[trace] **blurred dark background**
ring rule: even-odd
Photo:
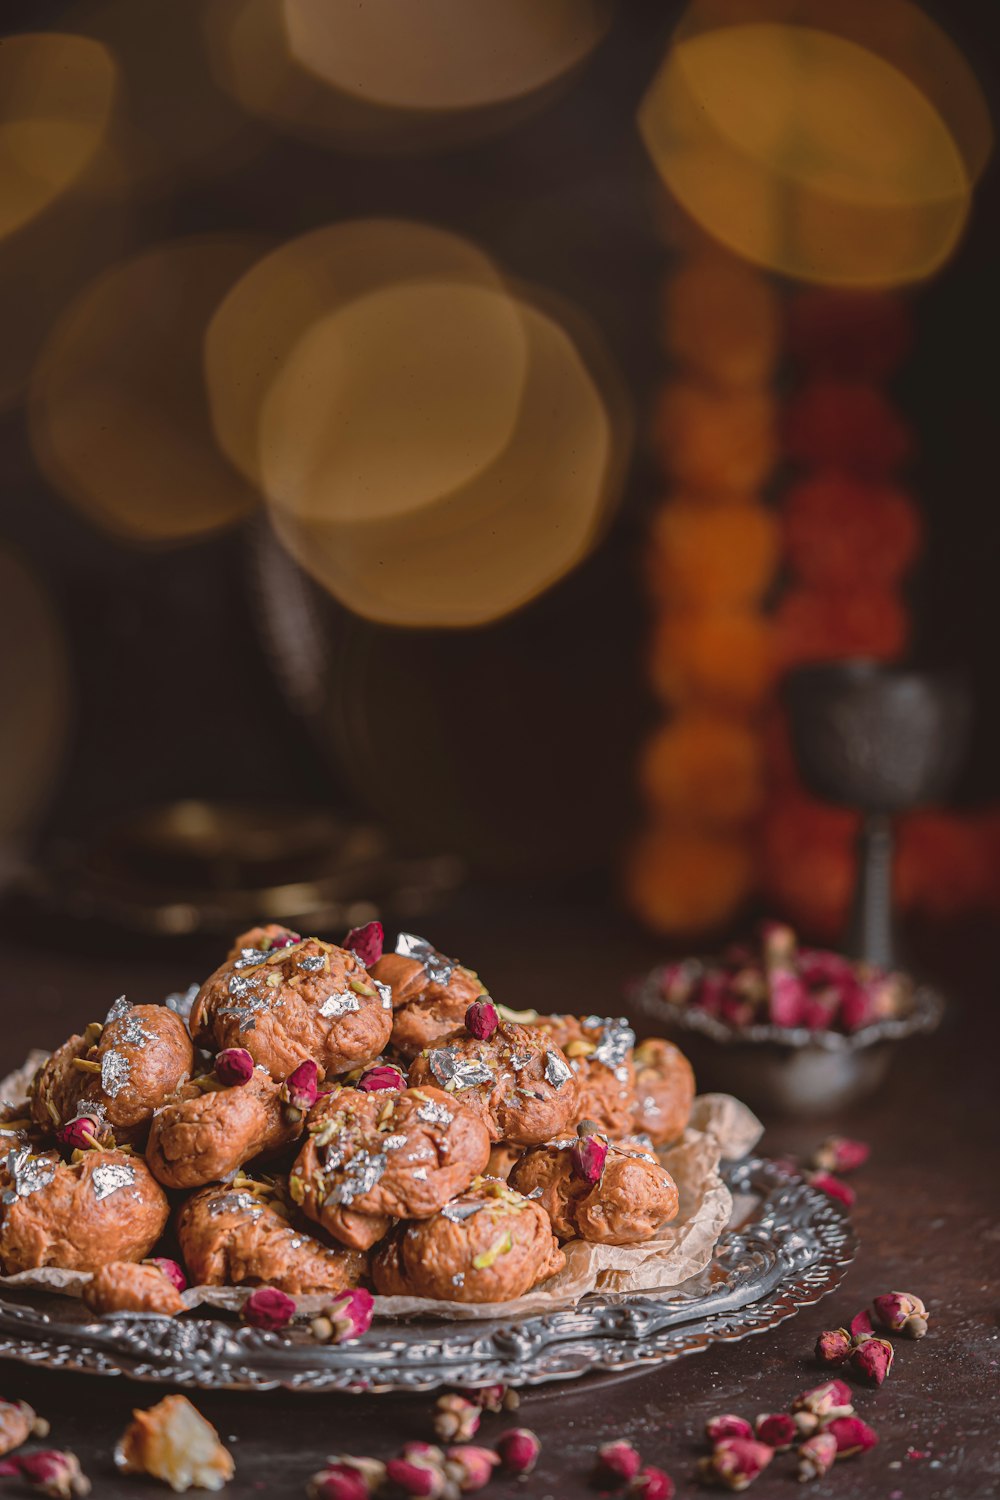
[[[103,532],[47,485],[32,458],[22,404],[14,400],[0,416],[3,487],[2,540],[22,553],[54,599],[70,655],[73,712],[56,782],[23,840],[27,860],[62,858],[70,840],[89,844],[117,819],[152,805],[190,798],[325,805],[386,825],[393,848],[421,855],[458,851],[480,879],[612,886],[623,842],[636,822],[635,759],[653,710],[643,677],[647,614],[638,563],[650,507],[664,490],[644,436],[643,419],[666,364],[657,323],[658,290],[672,254],[657,230],[662,191],[636,129],[635,108],[663,54],[678,8],[629,0],[592,56],[539,107],[495,135],[418,154],[359,154],[282,135],[248,118],[246,150],[188,132],[189,93],[207,88],[202,62],[141,102],[168,139],[176,116],[178,154],[169,171],[129,192],[127,235],[116,240],[110,196],[94,194],[69,227],[80,261],[96,269],[152,243],[206,231],[254,231],[275,243],[339,218],[383,214],[432,221],[481,242],[511,276],[556,290],[594,320],[624,377],[636,409],[638,438],[622,504],[598,550],[552,589],[504,620],[471,631],[400,630],[362,620],[331,601],[322,606],[331,644],[327,699],[311,721],[295,710],[261,590],[260,555],[276,545],[259,515],[216,535],[171,545],[128,545]],[[892,394],[918,438],[907,480],[925,515],[927,547],[906,588],[913,619],[912,661],[966,670],[975,692],[976,730],[955,798],[962,807],[988,806],[1000,794],[1000,709],[993,679],[1000,624],[1000,535],[994,461],[1000,381],[1000,307],[995,288],[1000,252],[1000,193],[995,155],[978,186],[967,231],[952,261],[930,281],[907,291],[917,330],[912,354],[892,383]],[[977,0],[925,7],[966,53],[991,104],[999,97],[1000,17]],[[73,5],[7,0],[3,32],[86,29],[94,12]],[[32,261],[22,247],[30,229],[0,245],[0,309],[36,298]],[[145,19],[154,50],[171,7],[128,0],[137,39]],[[321,725],[359,711],[367,718],[363,734],[324,735]],[[3,736],[18,734],[17,703],[6,703]],[[17,621],[6,619],[5,651],[18,652]],[[63,294],[41,290],[54,320]]]

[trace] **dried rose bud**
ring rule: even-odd
[[[242,1315],[244,1321],[257,1328],[270,1331],[276,1331],[283,1328],[290,1322],[296,1311],[296,1303],[294,1299],[278,1289],[271,1287],[257,1287],[249,1296],[243,1304]]]
[[[870,1314],[866,1308],[855,1315],[851,1321],[849,1329],[852,1339],[855,1343],[871,1337],[874,1331]]]
[[[776,1451],[784,1451],[791,1447],[799,1435],[794,1417],[787,1413],[759,1414],[756,1420],[756,1438]]]
[[[739,1416],[732,1414],[723,1414],[709,1419],[705,1426],[705,1433],[709,1442],[715,1444],[729,1438],[753,1439],[754,1433],[750,1422]]]
[[[869,1383],[880,1386],[888,1375],[892,1365],[894,1354],[892,1345],[885,1339],[874,1337],[867,1337],[857,1345],[851,1356],[851,1367]]]
[[[641,1467],[641,1459],[639,1454],[631,1444],[624,1440],[617,1440],[603,1444],[598,1450],[598,1477],[608,1477],[617,1480],[630,1480],[637,1475]]]
[[[631,1479],[628,1485],[627,1494],[641,1500],[673,1500],[675,1489],[672,1479],[662,1470],[654,1466],[642,1467]]]
[[[791,1028],[804,1026],[806,1017],[806,989],[800,978],[791,973],[776,971],[769,976],[768,1020],[775,1025]]]
[[[353,953],[366,968],[370,968],[382,957],[384,945],[384,934],[381,922],[373,920],[358,928],[352,928],[345,937],[342,946]]]
[[[188,1288],[188,1281],[184,1271],[176,1260],[165,1257],[149,1257],[143,1263],[155,1266],[171,1283],[179,1294],[183,1292]]]
[[[929,1320],[926,1308],[921,1299],[911,1294],[895,1291],[875,1297],[872,1305],[876,1320],[880,1326],[894,1332],[901,1332],[912,1338],[921,1338],[926,1334]]]
[[[478,1431],[481,1419],[481,1407],[458,1394],[445,1394],[437,1399],[433,1425],[434,1431],[437,1437],[443,1441],[448,1442],[457,1440],[463,1443],[468,1442]]]
[[[533,1470],[537,1462],[541,1449],[540,1441],[535,1433],[525,1427],[510,1430],[501,1436],[496,1445],[496,1450],[504,1466],[510,1471],[517,1474],[527,1474]]]
[[[64,1149],[83,1151],[97,1147],[101,1122],[94,1116],[84,1114],[70,1121],[56,1132],[56,1138]]]
[[[401,1069],[391,1064],[379,1064],[364,1071],[356,1085],[359,1090],[367,1092],[396,1091],[403,1089],[406,1085],[406,1079]]]
[[[855,1201],[855,1193],[851,1187],[836,1177],[828,1173],[807,1173],[807,1180],[811,1185],[848,1208],[852,1207]]]
[[[822,1422],[835,1418],[854,1414],[851,1388],[841,1379],[833,1379],[800,1394],[791,1405],[791,1412],[796,1415],[800,1432],[808,1435]]]
[[[846,1329],[840,1329],[823,1331],[818,1337],[815,1347],[815,1357],[820,1363],[830,1366],[839,1366],[845,1364],[853,1347],[852,1337]]]
[[[773,1450],[763,1442],[742,1438],[727,1438],[717,1443],[711,1456],[700,1460],[698,1467],[699,1475],[705,1482],[719,1484],[733,1490],[742,1490],[748,1487],[772,1461]]]
[[[500,1462],[498,1455],[491,1450],[481,1447],[466,1444],[447,1448],[445,1472],[463,1494],[479,1491],[487,1485],[494,1469]]]
[[[0,1457],[19,1447],[32,1436],[43,1437],[49,1435],[50,1427],[46,1419],[38,1417],[34,1409],[25,1401],[11,1401],[0,1398]]]
[[[852,975],[850,979],[842,983],[840,991],[839,1018],[846,1032],[853,1033],[872,1023],[877,1017],[874,997],[869,988]]]
[[[608,1141],[603,1135],[595,1133],[578,1136],[570,1151],[570,1163],[572,1172],[575,1177],[591,1185],[596,1185],[601,1179],[609,1149]]]
[[[389,1460],[386,1466],[386,1478],[405,1496],[421,1497],[421,1500],[437,1500],[444,1495],[449,1483],[442,1464],[416,1454]],[[417,1445],[406,1445],[411,1448]]]
[[[240,1086],[246,1084],[253,1076],[255,1065],[251,1054],[246,1048],[226,1048],[217,1054],[215,1061],[215,1074],[219,1081],[226,1086]]]
[[[319,1091],[319,1072],[317,1064],[311,1059],[307,1059],[296,1067],[286,1079],[281,1089],[281,1097],[291,1109],[305,1115],[316,1102]]]
[[[465,1026],[470,1035],[478,1040],[487,1041],[496,1030],[499,1023],[499,1015],[495,1006],[490,999],[484,998],[471,1003],[465,1014]]]
[[[360,1338],[368,1331],[372,1321],[374,1304],[372,1294],[362,1287],[339,1294],[326,1305],[323,1316],[329,1321],[331,1330],[326,1341],[338,1344]]]
[[[837,1441],[829,1432],[824,1431],[815,1433],[799,1446],[797,1452],[799,1481],[804,1482],[823,1477],[832,1466],[837,1456]]]
[[[479,1388],[466,1389],[460,1392],[467,1400],[477,1402],[482,1409],[497,1414],[504,1409],[516,1409],[520,1402],[516,1392],[500,1383]]]
[[[863,1141],[842,1137],[832,1136],[826,1138],[816,1149],[812,1156],[811,1165],[816,1170],[831,1173],[846,1173],[856,1170],[866,1163],[870,1154],[870,1146]]]
[[[873,1448],[878,1442],[877,1436],[867,1424],[854,1414],[835,1417],[827,1423],[824,1430],[835,1438],[837,1446],[837,1459],[846,1458]]]
[[[326,1469],[313,1475],[307,1486],[307,1494],[310,1500],[367,1500],[372,1492],[361,1473],[344,1463],[329,1464]]]
[[[266,946],[269,950],[280,950],[298,943],[303,940],[301,935],[288,929],[284,929],[278,934],[270,937],[262,947]]]
[[[60,1500],[69,1500],[73,1497],[89,1495],[92,1485],[81,1469],[74,1453],[57,1450],[43,1450],[5,1460],[0,1465],[0,1477],[21,1477],[36,1493]]]

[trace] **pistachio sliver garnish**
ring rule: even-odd
[[[473,1258],[472,1264],[475,1269],[479,1270],[491,1268],[500,1256],[509,1253],[513,1247],[513,1241],[509,1231],[501,1236],[485,1251]]]

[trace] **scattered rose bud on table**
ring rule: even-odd
[[[358,1458],[348,1455],[335,1455],[329,1459],[325,1469],[313,1475],[307,1486],[308,1500],[366,1500],[371,1495],[375,1495],[383,1486],[386,1474],[386,1465],[371,1458]]]
[[[653,1466],[645,1466],[629,1481],[627,1494],[637,1500],[671,1500],[675,1493],[675,1487],[671,1478],[662,1470]]]
[[[436,1436],[444,1442],[467,1442],[476,1435],[480,1425],[482,1407],[457,1394],[445,1394],[437,1399],[433,1424]]]
[[[454,1482],[462,1494],[473,1493],[484,1488],[492,1476],[493,1469],[502,1461],[494,1451],[485,1448],[466,1444],[450,1447],[446,1450],[445,1473]]]
[[[540,1454],[541,1444],[536,1434],[527,1428],[516,1428],[509,1431],[501,1436],[496,1445],[496,1450],[500,1457],[505,1468],[515,1474],[527,1474],[533,1470]]]
[[[833,1465],[838,1453],[836,1438],[826,1431],[813,1434],[802,1443],[797,1450],[798,1462],[798,1479],[803,1482],[823,1477]]]
[[[868,1382],[880,1386],[889,1374],[894,1356],[893,1346],[887,1340],[875,1337],[867,1337],[853,1350],[850,1361],[852,1369]]]
[[[38,1416],[32,1407],[26,1402],[0,1399],[0,1456],[6,1455],[19,1447],[32,1436],[43,1437],[49,1435],[50,1427],[48,1421]]]
[[[773,1451],[767,1444],[751,1439],[733,1437],[724,1439],[717,1443],[711,1455],[700,1460],[698,1467],[699,1477],[705,1482],[738,1491],[748,1488],[772,1461]]]
[[[639,1471],[641,1464],[640,1455],[631,1444],[623,1440],[616,1440],[604,1444],[598,1449],[597,1460],[597,1478],[605,1478],[618,1482],[631,1480]]]
[[[902,1333],[908,1337],[916,1339],[923,1337],[927,1333],[929,1319],[925,1305],[919,1298],[907,1293],[895,1291],[875,1297],[873,1307],[876,1320],[880,1326],[890,1331]]]
[[[841,1328],[834,1330],[828,1330],[820,1333],[815,1346],[815,1357],[819,1363],[830,1366],[841,1366],[847,1362],[853,1347],[852,1335],[846,1330]]]
[[[756,1438],[776,1451],[788,1450],[799,1437],[798,1427],[794,1417],[787,1413],[759,1414],[756,1423]]]
[[[736,1438],[753,1439],[754,1433],[751,1423],[738,1415],[724,1414],[709,1419],[705,1426],[706,1438],[713,1444],[728,1438]]]
[[[82,1471],[74,1453],[57,1450],[44,1450],[28,1455],[22,1455],[0,1462],[0,1477],[20,1477],[35,1493],[61,1500],[70,1500],[74,1497],[89,1495],[92,1487],[90,1481]]]
[[[855,1343],[872,1336],[874,1331],[871,1317],[868,1311],[864,1309],[854,1316],[850,1324],[850,1333]]]
[[[854,1414],[835,1417],[829,1421],[824,1430],[835,1438],[837,1446],[837,1458],[842,1459],[867,1451],[876,1446],[878,1439],[873,1430],[862,1420]]]
[[[858,1169],[866,1163],[870,1155],[870,1147],[865,1142],[844,1137],[831,1136],[827,1138],[818,1146],[813,1154],[811,1165],[816,1170],[824,1172],[845,1174]]]
[[[807,1180],[811,1185],[848,1208],[853,1206],[856,1196],[852,1188],[830,1173],[820,1172],[806,1174]]]

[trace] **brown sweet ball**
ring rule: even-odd
[[[493,1144],[491,1148],[488,1162],[484,1175],[506,1181],[513,1167],[523,1154],[524,1148],[501,1142]]]
[[[550,1218],[554,1232],[562,1240],[580,1238],[595,1243],[622,1245],[645,1242],[678,1213],[678,1192],[672,1177],[657,1160],[654,1153],[633,1143],[609,1143],[605,1154],[603,1141],[593,1147],[603,1158],[592,1167],[588,1159],[578,1160],[583,1149],[579,1137],[568,1137],[529,1150],[511,1172],[510,1185],[525,1196],[535,1196]]]
[[[372,975],[391,988],[394,1013],[391,1039],[394,1049],[407,1061],[459,1027],[470,1004],[485,994],[485,987],[473,971],[440,953],[426,940],[413,934],[400,933],[395,953],[384,954],[372,967]]]
[[[289,1176],[290,1193],[305,1213],[341,1242],[357,1249],[368,1249],[387,1233],[392,1218],[423,1219],[435,1213],[483,1171],[490,1155],[490,1139],[483,1121],[457,1098],[434,1087],[396,1091],[366,1092],[341,1088],[322,1098],[310,1113],[306,1139]]]
[[[223,1179],[260,1154],[278,1151],[298,1138],[305,1127],[300,1113],[288,1110],[281,1100],[281,1087],[262,1068],[255,1068],[246,1084],[205,1090],[197,1084],[189,1084],[153,1117],[145,1153],[147,1163],[158,1180],[169,1188],[192,1188]]]
[[[291,1223],[280,1198],[243,1184],[209,1186],[194,1194],[182,1205],[177,1222],[178,1240],[190,1280],[195,1285],[271,1285],[291,1296],[343,1291],[358,1286],[367,1269],[367,1257],[355,1251],[328,1246],[298,1226]]]
[[[12,1151],[0,1166],[0,1260],[5,1275],[46,1266],[92,1272],[111,1261],[139,1261],[149,1254],[162,1233],[170,1213],[167,1197],[140,1157],[116,1150],[87,1152],[75,1163],[65,1165],[54,1152],[33,1156],[28,1150]]]
[[[370,976],[355,954],[314,937],[275,947],[243,947],[236,959],[228,959],[203,984],[191,1012],[191,1030],[197,1041],[213,1050],[243,1048],[280,1083],[303,1061],[314,1059],[323,1076],[342,1074],[378,1055],[388,1040],[392,1025],[390,991]]]
[[[687,1126],[695,1094],[695,1079],[690,1063],[678,1047],[663,1038],[648,1038],[635,1048],[636,1084],[637,1101],[634,1117],[634,1130],[647,1134],[655,1145],[665,1144],[678,1138]]]
[[[156,1265],[113,1261],[96,1270],[91,1280],[84,1288],[82,1296],[85,1305],[100,1316],[123,1312],[150,1313],[174,1317],[185,1310],[185,1305],[175,1286]]]
[[[579,1083],[579,1098],[575,1117],[570,1123],[575,1124],[584,1119],[591,1120],[613,1140],[629,1134],[634,1130],[633,1117],[636,1102],[635,1075],[631,1052],[636,1037],[624,1017],[554,1015],[540,1017],[531,1025],[545,1034],[563,1051]]]
[[[468,1303],[511,1302],[563,1268],[565,1262],[544,1209],[499,1181],[477,1177],[468,1189],[431,1218],[417,1222],[401,1223],[374,1256],[372,1271],[375,1288],[382,1295],[416,1296]]]
[[[478,1040],[464,1031],[457,1032],[441,1045],[422,1052],[411,1065],[409,1076],[410,1087],[437,1086],[469,1107],[484,1121],[491,1140],[520,1145],[536,1144],[564,1131],[578,1116],[579,1085],[564,1053],[535,1028],[501,1020],[488,1040]]]
[[[190,1077],[194,1061],[192,1042],[181,1017],[164,1005],[132,1005],[122,996],[111,1008],[103,1025],[93,1024],[83,1035],[71,1037],[40,1067],[31,1085],[31,1113],[38,1126],[53,1132],[83,1113],[92,1114],[109,1128],[118,1144],[135,1144],[143,1138],[153,1113]]]

